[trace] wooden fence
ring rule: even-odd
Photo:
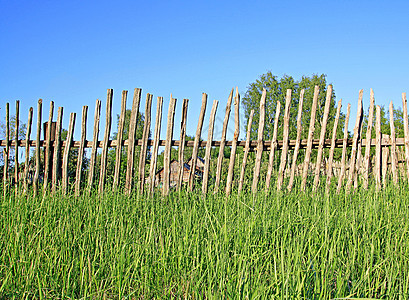
[[[393,103],[389,105],[390,117],[390,136],[382,136],[380,120],[380,107],[375,105],[373,90],[371,90],[367,130],[364,138],[362,130],[363,125],[363,90],[359,94],[358,109],[352,138],[348,138],[348,125],[350,117],[350,103],[347,107],[343,139],[336,139],[336,133],[340,117],[341,99],[338,103],[331,139],[325,139],[332,92],[332,86],[328,86],[319,139],[313,139],[314,134],[319,88],[315,87],[311,110],[308,138],[301,140],[301,117],[305,90],[301,90],[297,118],[297,136],[295,140],[289,140],[289,115],[292,90],[287,90],[283,119],[283,135],[280,141],[277,135],[281,105],[277,103],[272,140],[263,140],[265,120],[266,90],[263,91],[260,102],[260,115],[257,140],[250,140],[250,133],[254,112],[252,110],[248,119],[246,140],[239,140],[240,123],[239,118],[240,95],[237,90],[230,93],[225,111],[221,140],[213,141],[213,133],[218,101],[213,102],[209,120],[207,141],[200,140],[205,117],[207,95],[203,92],[201,107],[194,141],[186,141],[186,130],[188,99],[183,99],[179,141],[173,138],[176,99],[170,97],[165,140],[160,140],[163,98],[158,97],[153,139],[149,139],[151,120],[152,95],[147,94],[142,139],[136,139],[136,134],[142,91],[138,88],[134,90],[131,115],[128,131],[128,139],[123,139],[127,96],[127,91],[122,91],[121,109],[116,140],[110,140],[112,115],[113,90],[109,88],[107,93],[105,131],[103,140],[99,140],[99,130],[101,107],[101,100],[96,100],[92,141],[86,139],[88,107],[83,106],[81,121],[81,139],[74,142],[73,137],[77,114],[71,112],[66,141],[61,139],[63,114],[63,107],[58,108],[56,122],[54,122],[54,102],[50,103],[49,116],[43,127],[45,139],[41,140],[42,110],[42,100],[38,100],[37,115],[36,140],[30,140],[32,128],[33,108],[29,109],[25,139],[18,139],[19,125],[19,101],[16,101],[15,136],[10,136],[9,102],[6,106],[6,133],[5,140],[0,140],[0,145],[3,149],[4,164],[3,177],[3,190],[5,196],[14,180],[15,192],[21,191],[26,192],[30,187],[28,183],[30,149],[35,148],[35,172],[32,184],[34,192],[52,193],[61,188],[64,195],[69,192],[73,182],[75,195],[82,193],[89,193],[93,187],[97,185],[99,193],[103,193],[106,185],[106,176],[108,148],[116,148],[115,170],[113,178],[113,189],[118,189],[120,177],[122,149],[126,147],[126,178],[124,183],[125,193],[144,192],[153,193],[158,182],[157,162],[159,146],[165,146],[164,159],[161,181],[163,195],[168,194],[175,177],[175,167],[177,180],[176,188],[180,189],[183,182],[187,182],[187,189],[192,190],[199,184],[195,179],[198,167],[198,149],[205,146],[205,154],[201,176],[202,193],[208,193],[210,175],[214,180],[214,192],[219,192],[225,147],[231,147],[231,151],[226,180],[225,193],[230,194],[233,188],[238,188],[239,193],[243,190],[244,174],[246,169],[249,152],[256,151],[251,189],[254,194],[261,188],[259,183],[263,152],[268,152],[268,164],[264,189],[271,189],[272,174],[276,171],[276,191],[283,190],[284,177],[289,178],[286,189],[290,192],[294,185],[294,179],[297,174],[300,178],[302,191],[306,189],[307,180],[311,180],[314,191],[321,184],[325,184],[327,191],[332,181],[337,183],[337,190],[357,188],[359,179],[364,189],[368,187],[369,178],[374,178],[378,189],[385,183],[388,168],[394,184],[398,184],[400,175],[409,180],[409,135],[406,93],[402,94],[404,126],[404,137],[396,137],[393,116]],[[71,148],[78,148],[78,157],[74,181],[69,179],[68,165]],[[85,148],[91,148],[88,173],[85,190],[81,190],[81,182],[85,181],[81,174]],[[243,151],[240,174],[235,174],[238,179],[233,181],[237,147],[244,147]],[[228,123],[232,105],[234,105],[234,135],[232,140],[226,141]],[[212,147],[219,147],[215,174],[210,174],[210,160]],[[151,153],[149,178],[145,178],[145,165],[149,145]],[[97,151],[99,147],[101,151],[100,159],[99,182],[95,182]],[[184,151],[185,147],[194,147],[189,165],[185,163]],[[171,161],[171,147],[178,147],[178,165]],[[333,162],[335,148],[342,148],[342,157],[340,162]],[[14,165],[14,174],[10,174],[10,149],[15,150]],[[25,147],[25,161],[21,165],[18,160],[19,147]],[[300,149],[305,149],[304,161],[300,166],[296,164]],[[371,139],[374,114],[376,112],[375,139]],[[273,170],[275,156],[280,157],[279,170]],[[370,147],[375,147],[374,167],[370,159]],[[139,162],[135,162],[135,148],[140,145]],[[311,163],[312,149],[317,149],[315,162]],[[334,179],[334,167],[337,163],[341,167],[336,173],[337,180]],[[40,151],[44,153],[43,169],[41,169]],[[328,157],[324,157],[324,148],[329,148]],[[323,160],[327,163],[323,169]],[[137,169],[138,178],[134,178]],[[400,150],[404,146],[404,154]],[[60,176],[59,167],[62,171]]]

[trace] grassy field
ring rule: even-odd
[[[390,186],[377,193],[373,188],[368,191],[337,195],[331,192],[327,197],[323,192],[261,193],[254,195],[249,192],[227,198],[221,195],[203,197],[200,193],[173,192],[166,200],[159,195],[152,198],[135,195],[129,198],[119,193],[108,192],[104,196],[78,197],[1,197],[0,222],[0,299],[50,299],[150,299],[154,298],[229,299],[300,299],[363,298],[409,299],[409,190],[407,186],[397,189]]]

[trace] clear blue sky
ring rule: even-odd
[[[286,74],[298,79],[303,75],[326,74],[328,82],[333,84],[337,99],[344,99],[343,112],[348,101],[352,104],[352,122],[354,122],[359,88],[364,90],[364,107],[368,108],[370,87],[374,89],[377,104],[386,105],[392,100],[401,108],[401,92],[409,92],[409,1],[167,1],[6,1],[0,0],[0,117],[3,121],[5,102],[11,102],[11,113],[14,113],[14,100],[21,100],[21,120],[26,123],[29,106],[36,108],[38,98],[44,99],[44,118],[48,118],[49,100],[65,108],[64,126],[68,127],[69,112],[77,112],[76,138],[79,138],[81,105],[89,105],[89,130],[91,130],[96,98],[103,100],[101,126],[103,130],[106,93],[107,88],[114,88],[114,114],[120,113],[120,90],[129,89],[128,108],[130,108],[134,87],[141,87],[144,93],[141,108],[143,112],[146,92],[154,94],[153,119],[155,115],[157,95],[165,97],[163,122],[165,122],[170,93],[178,100],[175,127],[179,127],[182,98],[189,98],[188,134],[194,135],[203,91],[209,94],[205,125],[207,124],[212,101],[219,100],[218,119],[223,119],[225,105],[230,89],[237,86],[243,95],[248,85],[268,70],[279,76]],[[93,134],[88,131],[88,140]],[[176,138],[180,131],[175,129]]]

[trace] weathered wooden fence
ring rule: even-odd
[[[388,168],[394,184],[398,185],[399,177],[409,181],[409,135],[406,93],[402,94],[404,129],[404,137],[396,137],[393,116],[393,104],[390,102],[390,136],[382,136],[380,120],[380,107],[376,106],[375,140],[371,138],[375,106],[374,95],[371,89],[367,129],[365,139],[362,132],[363,124],[363,90],[359,94],[358,109],[352,138],[348,138],[348,125],[350,117],[350,103],[347,107],[343,139],[337,139],[336,134],[340,116],[341,99],[338,103],[331,139],[325,139],[332,92],[332,86],[328,86],[319,139],[313,139],[314,134],[319,88],[315,87],[311,110],[308,138],[301,140],[301,117],[305,90],[301,90],[297,118],[297,136],[295,140],[289,140],[289,114],[292,90],[287,90],[283,119],[283,135],[280,141],[277,135],[281,105],[277,103],[272,140],[263,140],[265,120],[266,90],[263,91],[260,102],[260,114],[257,140],[250,140],[250,133],[254,112],[252,110],[248,119],[246,140],[239,140],[240,123],[239,117],[240,96],[237,89],[231,91],[227,103],[220,141],[213,141],[214,123],[219,101],[214,100],[210,114],[207,141],[200,140],[205,117],[207,95],[203,92],[201,107],[194,141],[186,141],[186,131],[188,99],[183,100],[179,140],[173,140],[176,99],[171,97],[169,104],[166,135],[166,140],[160,140],[163,98],[158,97],[153,139],[149,139],[151,119],[152,94],[146,94],[145,116],[142,139],[136,139],[136,135],[142,90],[138,88],[134,90],[131,115],[128,131],[128,139],[123,140],[127,95],[127,91],[122,91],[121,110],[117,135],[115,140],[110,140],[112,115],[113,90],[108,88],[106,108],[105,132],[102,140],[98,140],[101,108],[101,100],[96,100],[92,141],[86,138],[88,107],[83,106],[81,120],[81,137],[79,141],[72,140],[77,116],[74,112],[70,114],[68,130],[66,140],[62,140],[63,107],[58,108],[56,122],[54,122],[54,102],[50,103],[49,119],[42,125],[45,138],[41,140],[42,114],[42,99],[38,101],[37,114],[36,140],[30,139],[32,129],[33,107],[29,109],[25,139],[18,139],[20,102],[16,101],[15,135],[10,137],[10,115],[8,102],[5,111],[6,127],[5,140],[0,140],[4,158],[3,185],[4,196],[14,185],[16,194],[20,191],[25,192],[30,188],[28,182],[30,150],[35,149],[35,170],[32,183],[34,192],[53,193],[59,188],[65,194],[71,191],[70,187],[74,186],[74,194],[87,193],[96,185],[95,181],[97,150],[101,149],[98,190],[102,194],[106,185],[106,177],[108,148],[116,148],[115,168],[112,188],[117,189],[119,185],[121,166],[121,154],[124,146],[127,150],[125,192],[129,194],[135,191],[153,193],[160,179],[163,195],[168,194],[176,173],[176,188],[181,188],[183,182],[187,182],[187,188],[192,191],[198,183],[195,179],[198,168],[198,149],[205,146],[205,154],[201,176],[202,193],[208,193],[209,176],[214,176],[214,192],[219,192],[225,147],[231,147],[231,151],[226,180],[225,193],[230,194],[235,183],[238,187],[238,193],[242,192],[249,151],[256,151],[253,175],[252,192],[256,193],[260,188],[259,183],[263,152],[268,151],[268,164],[264,187],[267,191],[271,188],[272,174],[276,171],[276,190],[283,190],[284,177],[289,177],[286,189],[290,192],[294,185],[294,176],[299,175],[301,182],[300,189],[305,190],[308,179],[312,182],[313,190],[317,189],[321,182],[328,190],[334,176],[338,177],[336,190],[358,188],[358,179],[362,184],[363,188],[367,188],[369,178],[374,178],[378,189],[386,182]],[[85,190],[81,191],[81,173],[85,148],[91,148],[87,181]],[[78,148],[78,156],[74,181],[69,179],[68,165],[71,148]],[[158,146],[165,146],[163,176],[157,177]],[[237,180],[233,180],[237,147],[244,147],[240,171],[236,176]],[[231,141],[226,140],[227,131],[232,103],[234,107],[234,135]],[[210,174],[210,155],[213,147],[219,147],[219,151],[215,174]],[[148,145],[151,152],[149,178],[145,178],[145,168]],[[194,147],[189,164],[185,164],[184,147]],[[173,164],[170,159],[172,147],[178,147],[178,164]],[[340,162],[333,162],[335,148],[342,148],[342,157]],[[25,163],[19,163],[18,156],[19,147],[25,147]],[[14,161],[14,174],[10,174],[10,149],[15,150]],[[296,165],[300,149],[305,149],[304,162],[300,165]],[[140,155],[137,170],[135,159],[135,148],[140,145]],[[274,170],[274,158],[280,154],[280,162],[278,170]],[[312,149],[318,149],[315,162],[311,163]],[[375,147],[374,165],[371,161],[370,147]],[[324,148],[329,148],[328,157],[324,157]],[[45,154],[42,165],[40,155],[41,150]],[[288,159],[290,154],[292,149],[292,160]],[[323,160],[327,162],[323,168]],[[324,183],[323,174],[326,178]]]

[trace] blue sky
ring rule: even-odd
[[[89,130],[91,130],[96,98],[103,100],[100,140],[103,134],[106,88],[114,88],[114,114],[120,113],[120,90],[129,90],[128,109],[131,105],[133,89],[140,86],[143,90],[141,111],[143,111],[147,91],[154,95],[152,123],[154,123],[157,96],[164,96],[163,123],[166,119],[170,93],[178,100],[174,136],[178,139],[182,98],[189,98],[188,134],[194,135],[203,91],[209,94],[205,125],[207,124],[213,99],[219,100],[218,119],[223,119],[227,97],[232,87],[237,86],[243,95],[248,85],[269,70],[278,76],[286,74],[298,79],[303,75],[326,74],[328,82],[333,84],[337,99],[343,98],[343,112],[348,102],[352,104],[352,123],[354,122],[359,89],[364,89],[364,107],[368,108],[370,87],[374,89],[377,104],[387,106],[392,99],[395,105],[401,107],[401,92],[409,92],[409,1],[192,1],[0,1],[0,117],[3,121],[5,102],[11,102],[11,113],[14,113],[14,100],[21,100],[21,120],[26,123],[29,106],[36,108],[38,98],[44,99],[43,118],[48,118],[49,101],[53,99],[56,107],[64,106],[64,127],[68,128],[69,112],[77,112],[76,140],[79,138],[81,105],[89,105]],[[88,131],[88,140],[93,134]]]

